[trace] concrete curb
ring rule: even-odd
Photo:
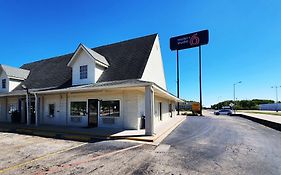
[[[78,141],[85,142],[90,142],[94,140],[107,140],[111,139],[112,140],[117,139],[132,140],[136,141],[149,142],[151,143],[155,141],[161,137],[162,140],[168,135],[187,118],[183,118],[180,120],[172,126],[166,129],[165,131],[158,135],[150,136],[152,137],[146,136],[135,137],[125,136],[108,136],[94,135],[81,132],[67,131],[58,131],[56,130],[52,131],[44,129],[36,128],[16,128],[18,129],[10,128],[0,128],[0,131],[5,132],[16,133],[30,135],[45,137],[49,138],[62,139]]]
[[[76,133],[66,133],[53,131],[49,131],[43,130],[45,131],[40,130],[30,129],[26,129],[20,128],[16,129],[0,128],[0,132],[5,132],[22,134],[29,135],[45,137],[50,138],[61,139],[78,141],[83,142],[89,142],[95,140],[106,140],[110,139],[109,137],[105,137],[105,136],[102,137],[98,136],[94,136],[86,134]]]
[[[250,120],[263,125],[279,131],[281,131],[281,124],[266,120],[265,120],[258,118],[253,117],[248,115],[242,114],[234,114],[231,116],[237,116]]]
[[[146,142],[154,142],[161,137],[164,136],[162,139],[162,140],[167,136],[176,128],[187,118],[182,118],[181,120],[174,125],[170,127],[160,134],[158,135],[152,136],[148,138],[147,137],[149,136],[143,136],[147,138],[137,137],[115,137],[115,138],[128,140],[132,140]]]

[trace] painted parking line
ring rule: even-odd
[[[0,173],[4,173],[11,170],[16,169],[23,166],[45,158],[47,158],[54,155],[68,151],[82,146],[87,144],[89,143],[84,143],[68,148],[54,152],[50,153],[44,155],[22,163],[12,166],[6,168],[0,169]]]
[[[39,171],[33,174],[34,175],[41,175],[50,174],[54,174],[60,171],[70,168],[72,168],[79,165],[93,161],[101,158],[109,156],[126,151],[140,147],[144,145],[145,144],[139,144],[141,145],[137,145],[122,149],[115,151],[110,152],[100,155],[94,157],[86,158],[86,159],[74,162],[68,163],[63,164],[58,166],[54,166],[48,169],[48,171],[42,170]]]

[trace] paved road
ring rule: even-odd
[[[211,117],[190,117],[183,123],[157,147],[156,146],[130,142],[111,141],[91,143],[57,155],[48,157],[36,162],[8,172],[8,174],[12,174],[16,173],[21,174],[252,174],[257,175],[272,174],[281,175],[281,132],[271,129],[242,118],[236,117],[221,116],[217,117],[213,116]]]

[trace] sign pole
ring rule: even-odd
[[[202,70],[201,59],[202,61],[201,54],[201,44],[199,47],[199,79],[200,93],[200,116],[202,116],[202,76],[201,73],[202,75],[202,71],[201,68]]]
[[[209,31],[207,30],[204,30],[200,31],[183,35],[170,38],[170,48],[172,51],[176,50],[177,52],[177,96],[179,99],[179,59],[178,50],[187,49],[197,47],[199,47],[199,76],[200,96],[200,116],[203,116],[202,111],[202,65],[201,60],[202,62],[201,53],[201,45],[205,45],[208,44],[209,40]],[[179,114],[179,101],[178,103],[178,116]]]
[[[177,96],[179,99],[179,53],[177,49]],[[177,104],[178,109],[177,114],[177,115],[181,114],[179,112],[180,109],[179,108],[179,101]]]

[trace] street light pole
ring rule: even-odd
[[[270,88],[275,88],[276,102],[276,112],[278,112],[278,88],[280,88],[281,86],[273,86]]]
[[[242,83],[242,81],[240,81],[233,84],[233,92],[234,100],[233,98],[234,104],[234,112],[235,114],[236,102],[236,95],[235,97],[236,93],[235,95],[236,85]]]

